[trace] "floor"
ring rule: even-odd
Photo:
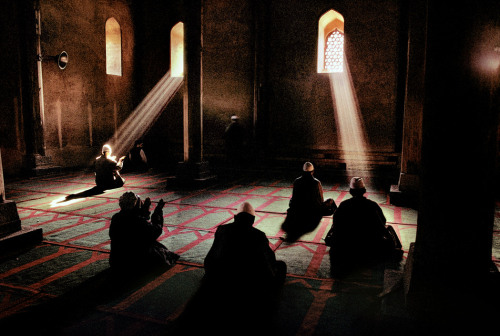
[[[405,314],[391,307],[378,295],[384,291],[384,272],[366,271],[349,280],[341,282],[331,278],[328,249],[323,240],[331,224],[331,217],[324,217],[316,230],[303,236],[295,244],[283,241],[284,234],[280,227],[285,215],[295,175],[291,172],[278,174],[255,172],[242,175],[223,173],[216,179],[192,188],[178,185],[170,173],[151,170],[145,173],[124,173],[126,181],[124,187],[99,194],[89,194],[94,185],[93,174],[87,171],[78,171],[19,180],[6,181],[6,198],[15,201],[23,226],[43,228],[43,242],[29,250],[2,259],[0,266],[0,321],[18,323],[22,316],[43,318],[44,327],[38,326],[36,330],[45,331],[49,334],[80,335],[112,335],[167,334],[196,292],[203,274],[203,260],[211,245],[216,226],[230,222],[239,204],[247,200],[255,207],[257,214],[254,226],[266,233],[277,258],[286,262],[288,269],[287,279],[276,310],[272,335],[323,335],[372,334],[373,330],[405,330],[407,335],[413,331],[406,323]],[[178,263],[171,269],[112,297],[100,296],[98,300],[85,300],[85,295],[95,295],[108,268],[109,246],[108,228],[111,216],[118,211],[118,198],[126,191],[133,191],[143,198],[150,197],[154,204],[162,198],[166,203],[164,210],[165,228],[160,241],[181,256]],[[377,202],[381,207],[389,224],[393,226],[401,241],[405,252],[403,260],[394,270],[403,269],[410,243],[416,239],[417,210],[391,205],[388,196],[389,185],[367,178],[367,197]],[[347,178],[317,172],[316,176],[322,181],[325,198],[330,197],[338,204],[349,196]],[[500,206],[495,221],[493,262],[500,267]],[[86,308],[76,312],[75,301],[88,302]],[[47,307],[55,308],[54,301],[59,303],[53,314],[47,313]],[[70,298],[65,301],[56,301],[60,298]]]

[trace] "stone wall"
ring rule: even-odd
[[[223,133],[231,115],[236,113],[255,136],[256,154],[294,158],[331,156],[341,151],[334,115],[332,96],[328,75],[316,73],[318,18],[332,8],[345,18],[345,52],[370,151],[374,155],[396,157],[400,150],[402,109],[398,106],[403,91],[399,85],[403,67],[400,62],[407,41],[400,39],[403,10],[397,0],[371,1],[322,1],[276,0],[271,2],[240,0],[204,0],[203,5],[203,142],[206,159],[221,157],[223,153]],[[185,19],[184,0],[161,2],[150,0],[135,2],[125,0],[71,1],[41,0],[42,20],[42,50],[44,55],[57,55],[64,50],[70,55],[66,70],[60,70],[54,61],[43,61],[45,112],[45,139],[47,155],[51,156],[56,164],[66,166],[86,166],[132,110],[169,69],[170,30],[176,23]],[[2,123],[2,150],[6,172],[13,172],[20,165],[24,147],[21,107],[16,100],[20,94],[15,70],[23,65],[14,61],[13,67],[2,65],[8,79],[2,82],[2,87],[11,88],[1,102],[7,121]],[[145,137],[152,158],[161,163],[179,161],[182,157],[182,93],[180,91]],[[104,24],[112,16],[120,23],[122,35],[123,76],[106,75]],[[15,20],[6,17],[4,26],[12,25],[10,39],[2,39],[2,46],[18,61]]]
[[[52,0],[41,1],[42,22],[42,33],[41,38],[43,55],[56,55],[65,50],[69,55],[69,61],[66,69],[60,70],[54,62],[43,62],[43,72],[46,128],[45,133],[47,152],[53,159],[55,164],[66,166],[86,164],[91,159],[99,154],[101,146],[113,136],[115,130],[133,109],[133,81],[135,37],[131,11],[126,0],[91,1],[93,0],[63,2]],[[122,60],[122,76],[106,75],[106,60],[105,27],[106,21],[111,17],[115,18],[120,26],[121,32]],[[92,155],[89,157],[81,157],[82,151]]]
[[[51,157],[55,165],[66,167],[86,166],[100,152],[100,148],[113,134],[116,126],[123,121],[133,108],[134,91],[133,82],[135,36],[130,6],[126,0],[117,0],[95,1],[91,0],[73,1],[41,0],[40,4],[41,18],[41,53],[43,57],[42,70],[44,105],[44,128],[46,155]],[[10,174],[18,172],[23,164],[22,158],[25,153],[23,113],[31,107],[22,105],[22,85],[20,76],[21,68],[27,66],[20,61],[25,57],[30,62],[36,62],[36,54],[21,57],[19,44],[23,42],[25,22],[19,22],[22,17],[17,6],[8,2],[2,11],[2,23],[9,26],[2,30],[2,46],[12,61],[8,63],[2,62],[2,68],[6,74],[0,86],[10,88],[2,94],[2,115],[9,119],[2,121],[2,148],[5,173]],[[120,24],[122,39],[122,76],[106,75],[105,34],[105,22],[113,16]],[[68,66],[63,70],[59,68],[54,58],[65,50],[69,56]],[[35,31],[35,15],[33,9],[33,25],[27,24],[29,34]]]

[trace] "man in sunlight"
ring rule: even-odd
[[[94,165],[95,173],[95,178],[96,186],[104,190],[109,189],[118,188],[123,186],[125,181],[123,177],[119,173],[123,166],[123,161],[125,158],[125,156],[120,157],[117,162],[116,157],[111,155],[112,151],[111,147],[107,144],[102,147],[102,155],[96,158]]]

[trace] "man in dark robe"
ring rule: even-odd
[[[111,156],[112,151],[110,145],[104,145],[102,149],[102,155],[96,158],[94,165],[95,173],[95,181],[97,187],[104,190],[109,189],[118,188],[123,186],[125,181],[119,172],[123,167],[123,161],[125,158],[125,156],[122,157],[117,161],[115,156]]]
[[[353,177],[350,182],[350,193],[353,197],[341,202],[333,217],[333,221],[332,226],[327,235],[325,241],[330,247],[331,274],[335,277],[341,277],[360,267],[372,265],[389,256],[395,249],[394,241],[386,228],[386,219],[381,208],[377,203],[365,197],[366,189],[362,177]]]
[[[282,261],[277,261],[274,253],[269,244],[269,240],[263,232],[253,227],[255,219],[255,211],[249,202],[243,202],[234,217],[234,222],[219,226],[215,232],[213,244],[206,257],[204,263],[206,281],[219,283],[226,283],[227,287],[237,282],[247,282],[253,287],[270,288],[280,284],[284,281],[286,270],[286,264]]]
[[[244,202],[239,207],[232,223],[218,226],[214,236],[213,244],[205,258],[204,263],[205,273],[201,287],[195,300],[186,311],[197,311],[195,320],[200,321],[200,328],[208,334],[212,331],[219,335],[227,335],[246,334],[251,331],[256,335],[265,330],[275,306],[280,289],[285,280],[287,267],[284,261],[277,260],[274,252],[269,245],[269,240],[263,232],[253,227],[255,212],[250,203]]]
[[[224,137],[226,153],[226,158],[229,164],[233,166],[240,166],[244,164],[246,148],[246,130],[240,122],[238,116],[234,115],[231,118],[231,122],[225,130]]]
[[[121,210],[112,216],[109,232],[111,243],[111,251],[109,260],[111,268],[117,272],[132,274],[137,271],[147,271],[159,268],[172,266],[180,256],[168,250],[164,245],[156,240],[163,232],[163,211],[164,201],[161,199],[158,203],[150,219],[150,213],[149,209],[151,204],[149,197],[142,203],[139,196],[132,192],[125,192],[120,198],[119,203]]]
[[[307,162],[303,165],[303,174],[294,181],[293,186],[292,196],[290,200],[286,218],[282,225],[282,229],[287,233],[286,240],[292,242],[296,240],[304,234],[312,231],[318,226],[323,216],[329,216],[333,214],[336,209],[336,205],[333,199],[324,200],[322,185],[320,181],[313,176],[314,170],[313,163]]]
[[[126,162],[126,167],[127,171],[136,172],[144,172],[148,170],[148,164],[147,157],[144,150],[144,142],[140,139],[135,142],[134,147],[130,151],[125,162]]]

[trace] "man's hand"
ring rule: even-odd
[[[147,212],[148,212],[151,205],[151,201],[149,197],[147,197],[144,202],[142,206],[142,209]]]
[[[162,200],[164,199],[160,199],[155,209],[155,213],[157,211],[161,211],[163,208],[165,204],[166,203]]]

